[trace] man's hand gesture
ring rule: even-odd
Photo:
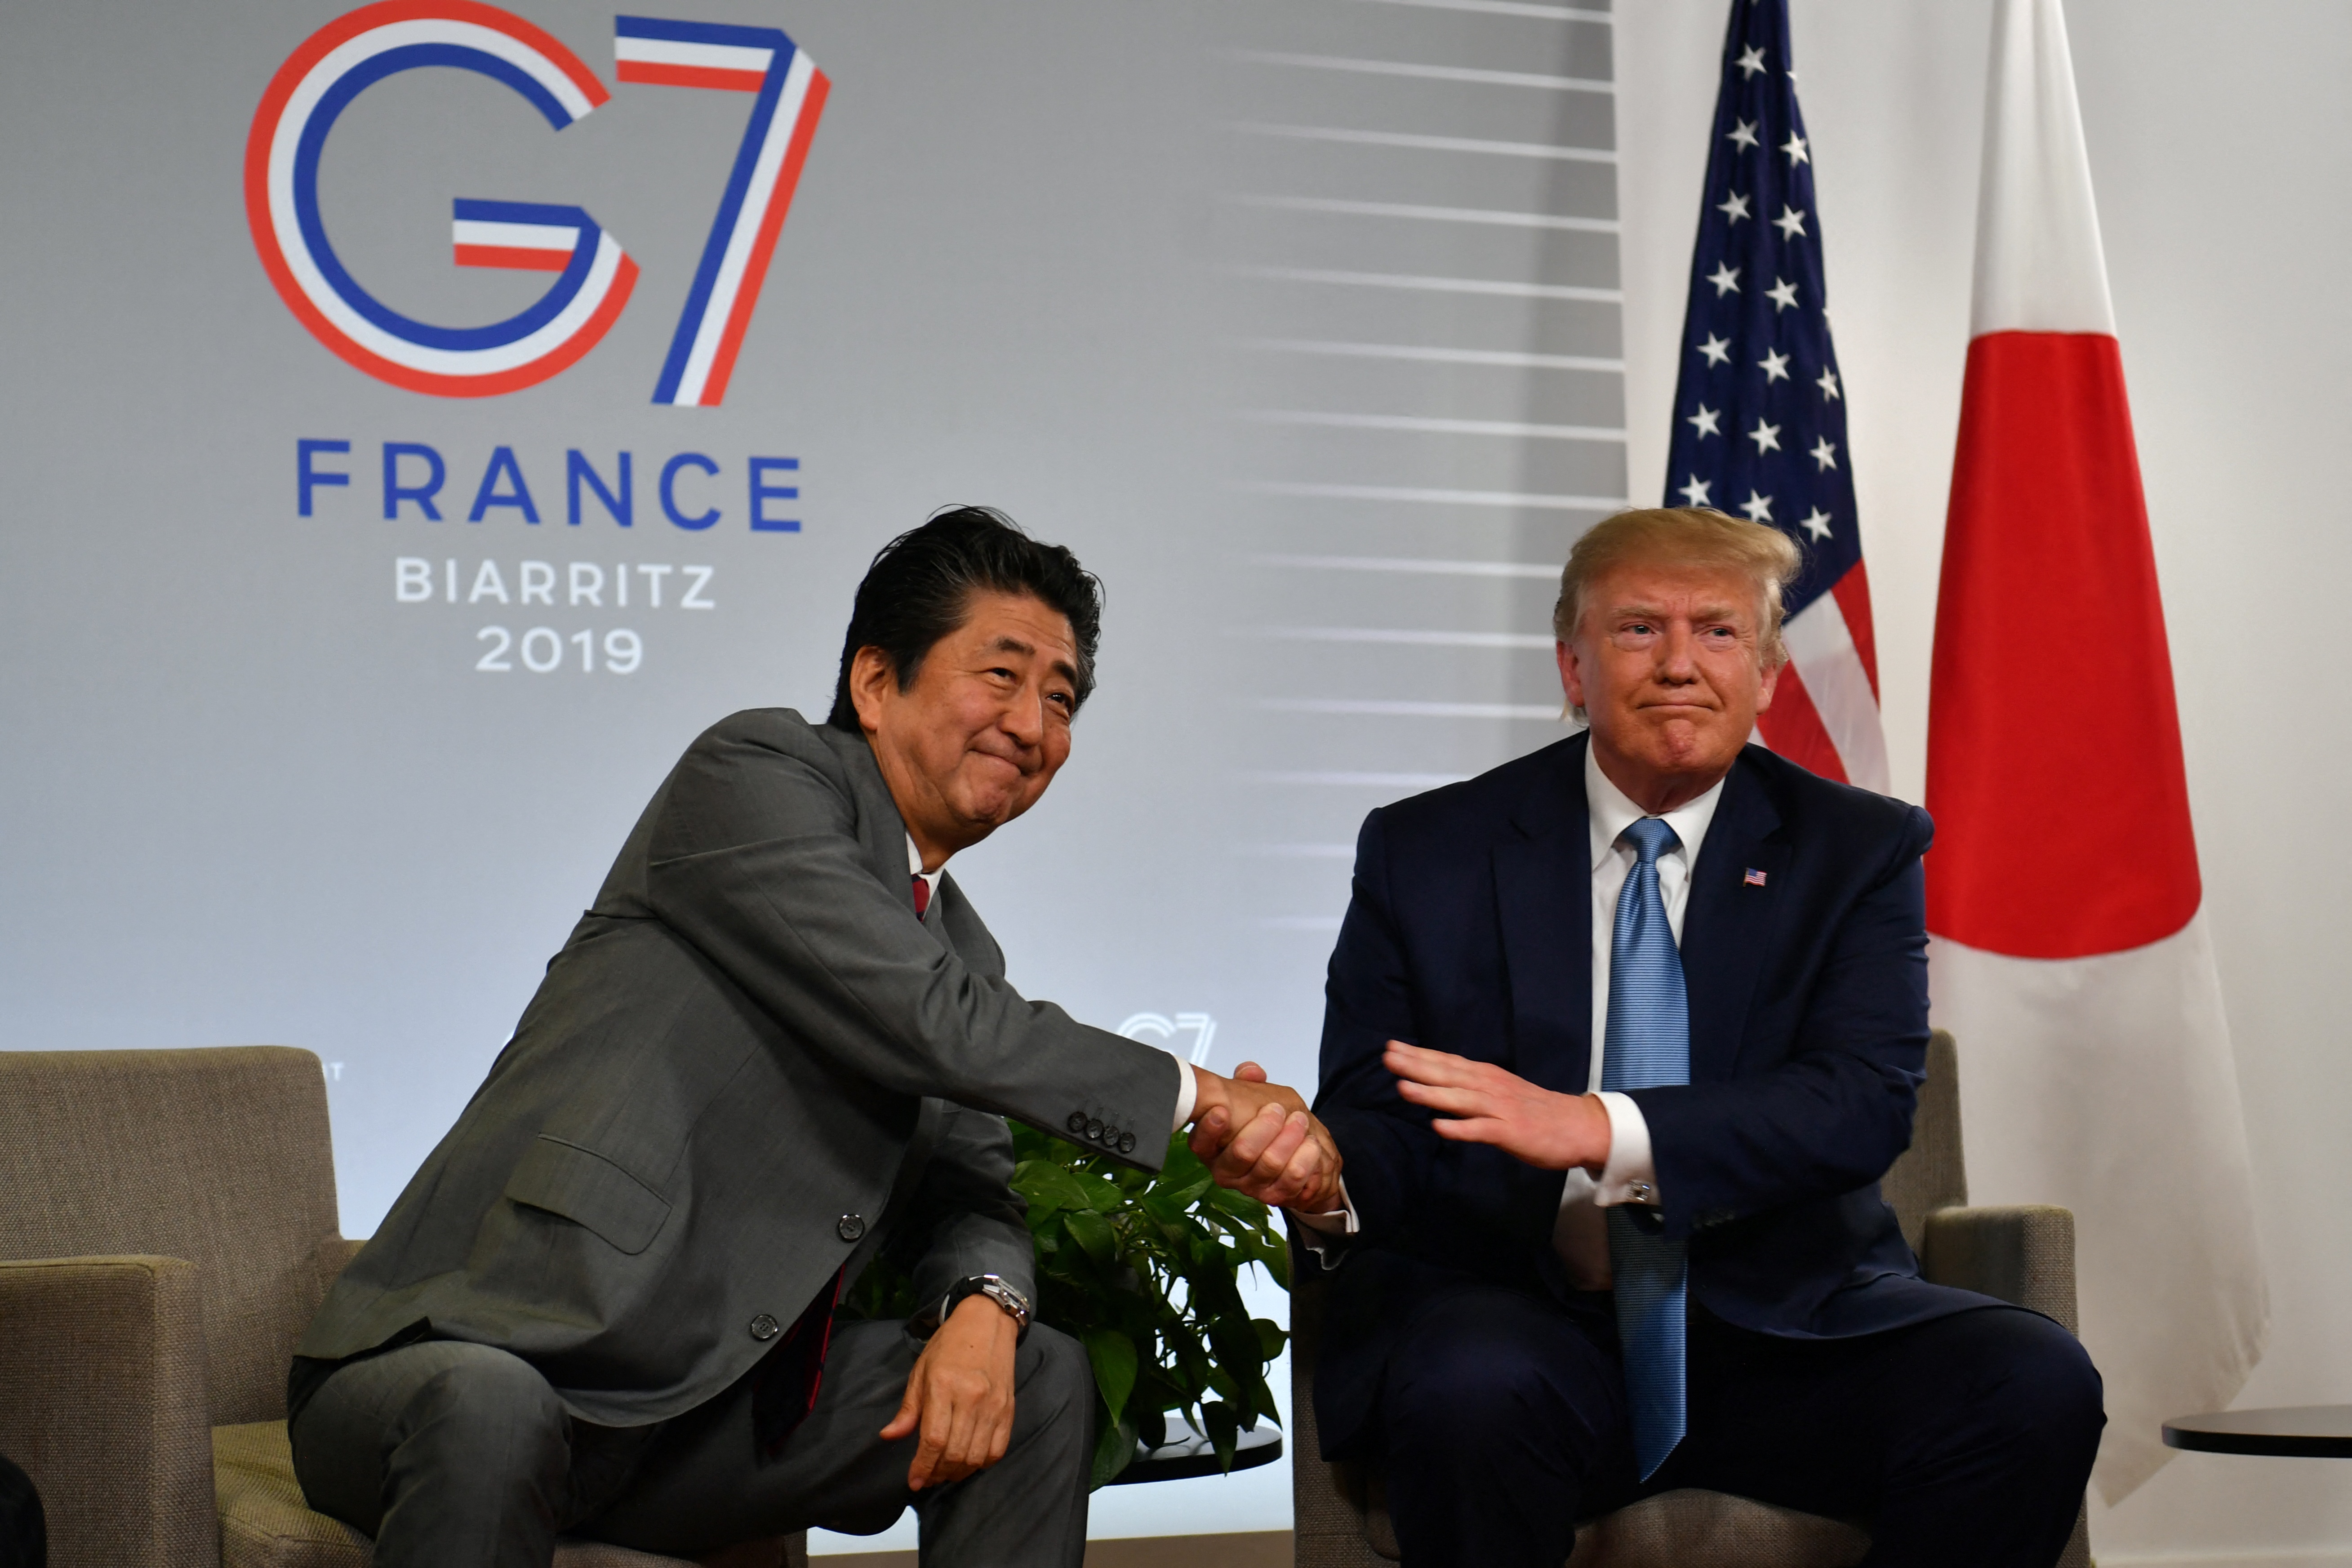
[[[1612,1142],[1609,1116],[1595,1095],[1565,1095],[1537,1086],[1495,1065],[1390,1040],[1383,1063],[1398,1079],[1398,1092],[1408,1102],[1437,1112],[1432,1130],[1445,1139],[1492,1144],[1530,1165],[1552,1171],[1580,1167],[1598,1174],[1605,1166]]]
[[[1211,1169],[1218,1183],[1274,1206],[1321,1212],[1339,1206],[1341,1158],[1328,1131],[1313,1117],[1296,1090],[1269,1083],[1262,1068],[1245,1061],[1230,1079],[1199,1068],[1194,1068],[1196,1091],[1191,1148]]]

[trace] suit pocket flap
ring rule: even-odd
[[[618,1165],[591,1151],[541,1134],[521,1159],[503,1192],[512,1201],[552,1213],[586,1227],[625,1254],[639,1254],[653,1241],[669,1213],[669,1204]]]

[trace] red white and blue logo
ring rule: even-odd
[[[409,390],[446,396],[482,396],[519,390],[557,374],[594,348],[627,305],[638,271],[619,243],[579,206],[460,197],[454,203],[452,237],[456,265],[547,271],[556,276],[537,302],[507,320],[483,327],[443,328],[399,313],[366,291],[337,255],[320,216],[317,187],[321,153],[340,115],[368,87],[401,71],[434,66],[475,71],[518,92],[560,132],[611,97],[590,69],[555,37],[510,13],[471,0],[381,0],[331,23],[303,43],[276,73],[256,113],[245,162],[247,217],[265,268],[289,310],[326,347],[364,373]],[[616,17],[616,73],[621,82],[751,92],[753,110],[655,391],[654,402],[710,407],[722,401],[827,93],[828,80],[781,29]]]
[[[723,397],[829,89],[828,78],[779,29],[620,16],[615,21],[616,75],[620,81],[755,93],[752,111],[654,395],[656,404],[717,405]]]

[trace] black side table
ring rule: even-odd
[[[2168,1421],[2161,1430],[2167,1446],[2182,1450],[2277,1457],[2352,1458],[2352,1405],[2245,1410],[2192,1415]]]
[[[1208,1437],[1193,1431],[1182,1418],[1171,1416],[1168,1423],[1168,1441],[1157,1448],[1140,1449],[1137,1458],[1109,1485],[1127,1485],[1213,1476],[1223,1473],[1215,1448]],[[1240,1433],[1232,1467],[1235,1472],[1273,1463],[1283,1455],[1281,1432],[1269,1421],[1262,1420],[1254,1431]]]

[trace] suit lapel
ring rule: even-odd
[[[950,874],[941,877],[935,910],[928,922],[949,950],[957,954],[971,970],[990,978],[1003,978],[1002,952]]]
[[[1582,1093],[1591,1060],[1591,963],[1590,834],[1583,776],[1584,741],[1558,748],[1559,766],[1545,773],[1511,815],[1515,833],[1491,850],[1512,1012],[1514,1059],[1510,1065],[1518,1075],[1557,1092]]]
[[[1689,1002],[1691,1082],[1727,1080],[1734,1070],[1756,977],[1776,934],[1792,848],[1781,834],[1781,821],[1758,773],[1743,761],[1733,768],[1695,865],[1680,948]]]
[[[862,736],[854,737],[826,725],[820,731],[844,761],[858,806],[858,839],[875,876],[914,912],[905,826],[868,744]]]

